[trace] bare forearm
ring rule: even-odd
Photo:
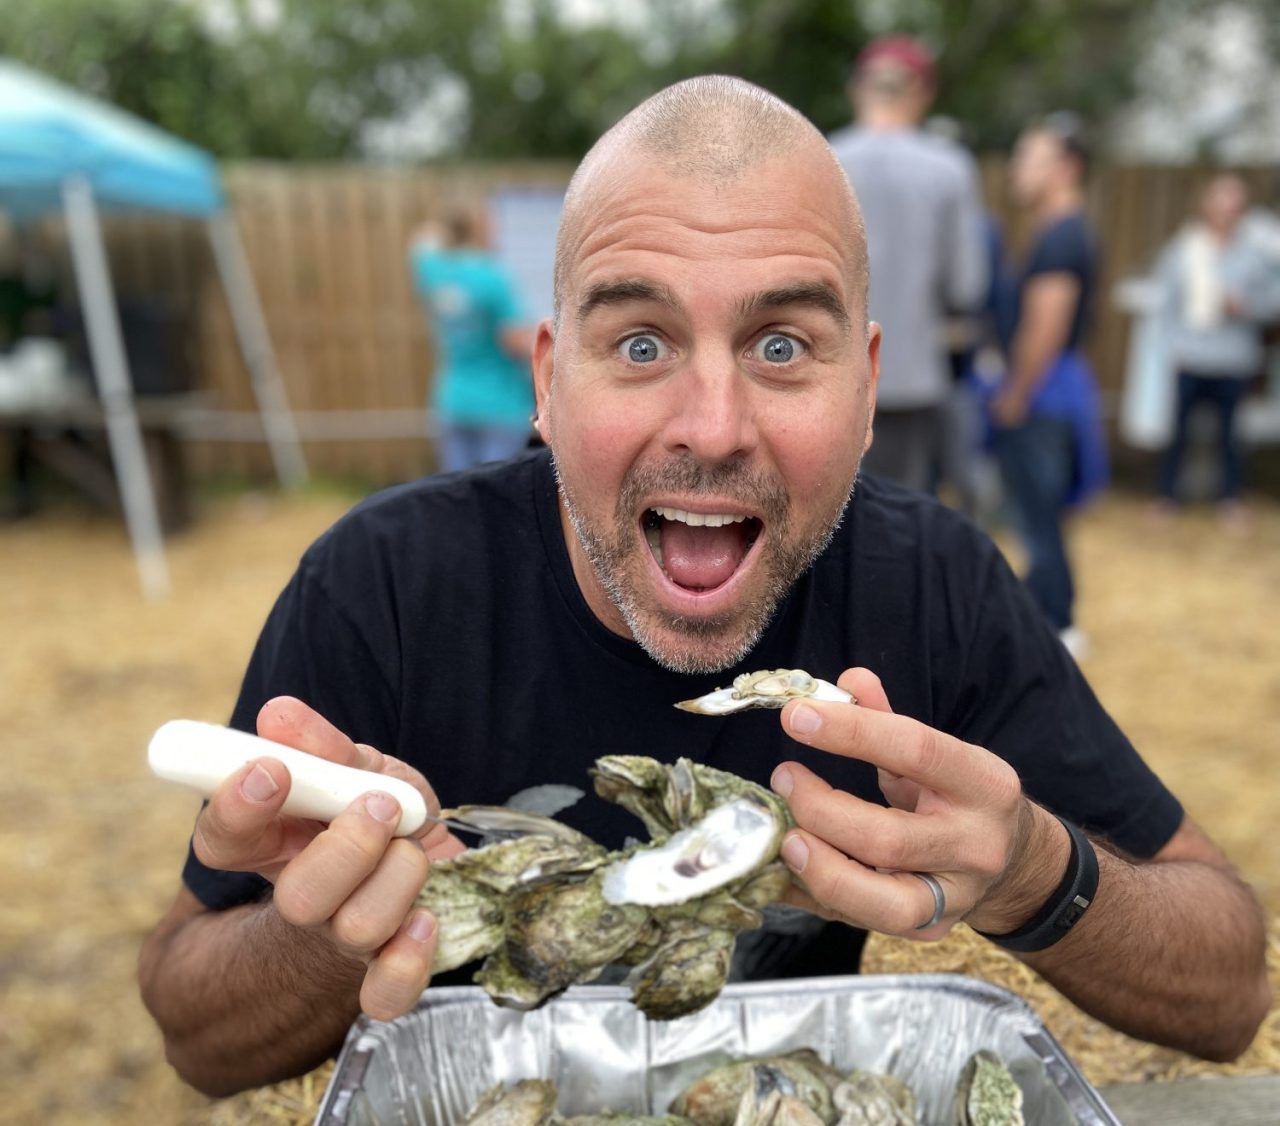
[[[1265,964],[1265,932],[1260,909],[1248,888],[1229,872],[1192,859],[1135,865],[1099,847],[1100,882],[1094,902],[1080,923],[1056,947],[1024,958],[1028,964],[1084,1010],[1124,1032],[1217,1061],[1233,1059],[1246,1049],[1271,1004]]]
[[[332,1055],[359,1010],[359,989],[366,967],[341,957],[321,938],[285,924],[268,903],[196,915],[168,932],[155,935],[143,952],[140,971],[144,999],[164,1034],[168,1059],[185,1081],[208,1094],[219,1096],[300,1074]]]
[[[1064,331],[1053,331],[1054,326],[1031,325],[1019,331],[1011,344],[1011,360],[1007,380],[1008,386],[1024,396],[1030,396],[1037,388],[1060,351],[1066,335]]]

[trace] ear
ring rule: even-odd
[[[534,425],[540,437],[548,444],[551,427],[550,415],[551,405],[550,401],[554,367],[554,325],[550,319],[544,319],[537,327],[533,348],[532,363],[535,397],[535,410]]]
[[[880,363],[882,336],[881,326],[877,322],[871,321],[868,326],[867,339],[867,429],[863,449],[864,455],[870,447],[873,439],[873,425],[877,396],[878,383],[880,376]]]

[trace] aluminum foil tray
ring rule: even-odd
[[[923,1124],[950,1126],[952,1092],[964,1061],[979,1047],[994,1050],[1006,1060],[1024,1091],[1027,1126],[1120,1126],[1119,1122],[1026,1003],[1006,990],[959,975],[859,975],[730,985],[707,1009],[672,1022],[649,1022],[632,1004],[624,986],[576,986],[535,1012],[522,1013],[498,1007],[476,986],[427,989],[414,1012],[387,1024],[361,1017],[349,1032],[315,1126],[458,1126],[485,1088],[525,1078],[550,1078],[559,1085],[559,1112],[568,1115],[605,1110],[661,1113],[690,1080],[722,1062],[811,1046],[841,1069],[860,1067],[895,1074],[911,1084],[920,1099]]]

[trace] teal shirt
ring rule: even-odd
[[[438,349],[438,366],[433,395],[433,407],[442,421],[456,424],[527,426],[534,404],[530,368],[501,349],[501,332],[522,322],[516,294],[508,278],[493,258],[476,249],[445,250],[417,243],[410,251],[410,269],[415,288],[431,315]]]

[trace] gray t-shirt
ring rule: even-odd
[[[879,409],[908,409],[934,406],[945,400],[951,380],[943,336],[946,313],[975,310],[985,299],[989,277],[982,204],[975,162],[967,152],[951,142],[916,131],[874,131],[853,127],[834,133],[829,139],[857,194],[865,220],[870,267],[870,316],[882,325],[881,378],[877,397]]]

